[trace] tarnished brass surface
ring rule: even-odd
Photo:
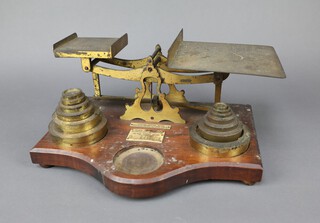
[[[152,123],[132,122],[131,124],[130,122],[130,127],[138,127],[147,128],[160,129],[164,129],[168,130],[171,129],[171,125],[160,124]]]
[[[165,95],[166,100],[170,103],[174,102],[179,103],[184,103],[184,104],[188,103],[188,102],[185,97],[185,91],[183,90],[179,91],[174,84],[168,84],[169,89],[169,93]]]
[[[143,70],[140,75],[140,79],[141,89],[136,89],[136,99],[132,105],[126,105],[126,110],[124,114],[119,118],[126,120],[140,119],[151,122],[159,122],[165,120],[171,121],[175,123],[185,123],[185,120],[182,119],[179,113],[179,108],[177,107],[173,108],[165,98],[165,94],[161,93],[161,89],[162,79],[160,75],[156,66],[156,61],[151,56],[148,62],[144,68],[138,68]],[[144,108],[142,104],[142,100],[146,98],[146,96],[150,97],[150,104],[149,108]],[[153,96],[152,90],[148,89],[152,86],[152,82],[156,82],[156,92]]]
[[[136,146],[130,148],[119,151],[115,156],[113,161],[115,166],[116,170],[129,174],[136,175],[147,174],[152,172],[156,170],[164,163],[164,159],[162,154],[158,150],[148,147],[144,147]]]
[[[218,43],[183,41],[183,29],[181,31],[169,50],[168,55],[168,67],[177,69],[206,71],[210,71],[224,73],[231,73],[252,75],[272,77],[281,78],[285,78],[285,73],[277,55],[273,47],[269,46],[240,44]]]
[[[214,73],[214,78],[213,82],[215,85],[215,98],[214,102],[216,103],[221,101],[222,84],[224,80],[228,78],[229,74],[225,73]]]
[[[122,49],[127,45],[128,41],[127,34],[124,35],[120,38],[93,38],[89,37],[89,38],[78,37],[76,33],[75,33],[54,44],[54,55],[57,57],[85,58],[112,58]]]
[[[137,129],[131,129],[126,139],[128,141],[136,141],[147,142],[158,143],[162,143],[163,139],[165,135],[165,132],[160,130],[155,130]]]
[[[181,118],[178,107],[172,108],[165,98],[164,99],[164,94],[160,94],[159,96],[159,100],[162,106],[161,110],[157,111],[152,107],[146,110],[141,107],[141,102],[143,97],[142,93],[141,93],[132,105],[126,105],[126,110],[124,114],[120,117],[121,119],[126,120],[140,119],[151,122],[156,122],[165,121],[163,120],[171,121],[175,123],[185,123],[185,120]]]
[[[55,141],[60,144],[67,146],[83,146],[92,144],[100,140],[106,135],[107,131],[107,121],[105,117],[101,114],[99,109],[93,105],[80,89],[76,88],[71,88],[63,92],[61,99],[58,106],[56,110],[52,116],[52,120],[49,125],[49,132]]]
[[[193,147],[203,153],[209,155],[216,157],[231,157],[239,155],[246,151],[249,145],[250,139],[250,134],[249,130],[236,116],[227,104],[223,103],[215,103],[213,107],[202,119],[195,123],[190,127],[190,142]]]
[[[120,38],[79,38],[75,33],[54,44],[54,53],[56,57],[74,57],[81,58],[81,65],[84,72],[92,72],[95,97],[101,97],[100,75],[125,80],[140,82],[142,88],[136,89],[134,102],[130,105],[126,105],[126,111],[120,118],[126,120],[140,119],[152,122],[158,122],[166,120],[177,123],[185,123],[179,112],[179,107],[171,107],[174,105],[204,109],[190,104],[185,97],[184,91],[176,88],[176,84],[190,84],[215,83],[215,91],[214,102],[220,102],[221,96],[222,83],[229,75],[229,73],[235,73],[273,77],[284,78],[285,74],[276,53],[272,47],[238,44],[207,43],[183,41],[183,32],[181,31],[173,43],[169,50],[167,59],[162,53],[160,45],[156,45],[154,52],[149,56],[141,59],[133,60],[126,60],[113,57],[128,44],[127,33]],[[109,64],[127,68],[126,70],[120,70],[106,67],[101,64]],[[162,93],[161,88],[163,84],[167,84],[170,91],[166,94]],[[149,105],[144,104],[147,101]]]
[[[156,45],[155,51],[148,57],[136,60],[126,60],[114,58],[115,52],[123,48],[127,43],[127,34],[119,39],[107,38],[79,38],[75,33],[53,45],[55,57],[80,57],[82,69],[86,72],[92,72],[92,76],[94,87],[94,92],[96,97],[101,97],[100,80],[100,75],[126,80],[137,81],[141,82],[141,89],[136,89],[135,99],[134,104],[126,106],[126,112],[121,118],[126,120],[139,119],[154,122],[158,122],[166,120],[178,123],[185,123],[179,113],[179,108],[173,108],[170,104],[188,104],[183,91],[176,88],[174,84],[188,84],[211,83],[215,80],[213,73],[197,73],[197,71],[186,71],[179,69],[171,69],[166,66],[167,58],[163,56],[159,45]],[[131,70],[118,70],[105,67],[100,65],[101,63],[112,64],[124,67],[131,68]],[[166,94],[161,93],[161,84],[168,84],[170,93]],[[147,109],[142,103],[143,100],[149,100],[151,105]],[[152,86],[154,82],[156,85],[156,93],[152,92]],[[185,75],[180,73],[194,72],[194,75]]]

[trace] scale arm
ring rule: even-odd
[[[158,71],[162,81],[162,83],[169,84],[191,84],[212,83],[214,80],[214,73],[209,73],[201,75],[187,75],[175,74],[167,71],[160,68],[157,68],[157,72]],[[98,65],[94,65],[92,68],[92,73],[93,73],[105,76],[124,80],[135,81],[140,81],[141,77],[141,75],[144,71],[145,68],[143,67],[138,68],[130,70],[117,70],[104,67]],[[121,59],[116,62],[126,61]]]
[[[116,57],[103,59],[96,59],[93,61],[97,60],[97,62],[102,62],[111,64],[116,65],[121,67],[132,68],[132,69],[141,68],[145,66],[152,61],[154,61],[157,59],[155,58],[161,57],[161,48],[159,44],[157,44],[153,53],[149,56],[144,58],[133,60],[129,60],[117,58]]]
[[[201,75],[187,75],[175,74],[167,71],[160,68],[158,68],[158,71],[163,82],[163,83],[168,84],[195,84],[208,83],[212,83],[214,80],[214,73],[209,73]]]
[[[141,77],[141,75],[144,70],[143,68],[139,68],[131,70],[116,70],[95,65],[94,67],[93,65],[92,73],[93,73],[109,77],[125,80],[134,81],[140,81]]]
[[[98,59],[97,58],[98,62],[102,62],[111,64],[116,65],[122,67],[130,68],[134,69],[136,68],[140,68],[144,66],[148,63],[149,57],[145,57],[145,58],[134,60],[127,60],[118,58],[106,59]]]

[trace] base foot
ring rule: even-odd
[[[40,167],[45,168],[51,168],[55,166],[51,165],[39,164]]]
[[[255,184],[257,182],[244,181],[242,181],[243,183],[249,186],[251,186]]]

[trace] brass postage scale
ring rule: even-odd
[[[161,47],[157,45],[153,53],[146,58],[135,60],[124,60],[114,56],[128,44],[127,33],[119,38],[81,38],[75,33],[54,44],[54,56],[66,58],[80,58],[83,71],[92,74],[94,89],[94,97],[88,98],[79,88],[71,88],[64,91],[50,123],[48,132],[35,146],[30,152],[32,162],[44,167],[61,166],[80,170],[98,179],[110,190],[120,195],[137,198],[156,196],[180,186],[203,180],[235,180],[250,185],[261,180],[263,169],[254,126],[251,105],[229,104],[221,102],[221,90],[223,81],[232,73],[281,78],[285,78],[285,74],[275,50],[269,46],[184,41],[182,30],[170,47],[167,58],[161,53]],[[141,87],[132,92],[133,98],[128,98],[102,95],[100,77],[102,76],[140,82]],[[213,83],[215,86],[214,103],[206,103],[189,102],[186,98],[183,90],[179,90],[175,85]],[[167,95],[161,91],[163,85],[167,85],[169,89]],[[113,65],[126,68],[119,70],[106,65]]]

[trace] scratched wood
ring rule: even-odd
[[[205,112],[192,109],[181,108],[181,116],[186,120],[187,124],[176,124],[169,122],[161,122],[161,124],[171,125],[171,129],[161,129],[166,132],[162,143],[143,142],[135,141],[125,141],[130,130],[138,127],[130,127],[130,122],[144,122],[139,120],[130,121],[120,120],[119,118],[124,112],[124,104],[129,102],[124,100],[119,101],[103,99],[105,100],[93,100],[94,103],[101,108],[108,121],[108,133],[105,138],[93,145],[81,148],[64,148],[54,143],[48,133],[38,142],[30,152],[32,162],[44,167],[59,166],[72,168],[83,172],[94,177],[103,183],[108,189],[117,194],[133,198],[140,198],[156,196],[178,187],[199,181],[210,180],[230,180],[241,181],[250,185],[261,180],[263,171],[252,114],[251,105],[230,105],[233,110],[248,127],[251,131],[251,139],[249,148],[244,154],[231,158],[215,158],[200,153],[189,145],[189,126],[204,115]],[[163,155],[164,162],[159,168],[150,173],[138,175],[133,175],[117,170],[114,165],[114,158],[117,153],[133,146],[137,146],[148,147],[156,149]]]

